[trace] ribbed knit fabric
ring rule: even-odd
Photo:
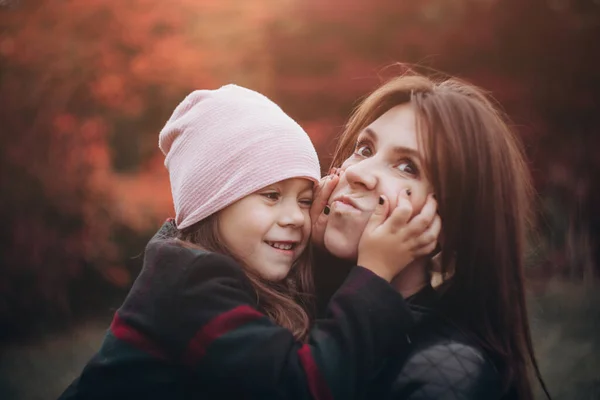
[[[292,178],[306,178],[316,182],[320,179],[320,167],[316,151],[306,132],[278,106],[262,94],[236,85],[227,85],[215,90],[198,90],[191,93],[179,104],[159,135],[159,147],[166,156],[165,165],[169,172],[173,199],[176,215],[175,221],[178,229],[183,229],[194,224],[240,199],[262,188],[280,181]]]

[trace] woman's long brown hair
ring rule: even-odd
[[[425,157],[426,173],[432,183],[438,202],[438,209],[443,222],[442,275],[449,273],[453,276],[443,285],[444,290],[439,312],[473,338],[490,354],[498,366],[506,388],[515,388],[519,399],[533,399],[529,370],[533,370],[548,396],[534,354],[527,315],[523,272],[526,236],[529,226],[533,191],[529,172],[520,142],[505,121],[505,117],[479,88],[456,79],[448,79],[437,82],[426,77],[411,73],[388,81],[372,93],[358,106],[348,123],[335,152],[332,167],[339,167],[352,154],[358,134],[367,126],[394,106],[411,103],[417,113],[419,140]]]
[[[314,290],[311,265],[310,264],[310,244],[293,266],[287,278],[280,282],[271,282],[264,279],[247,268],[244,269],[257,294],[259,308],[276,323],[290,330],[296,339],[302,341],[306,339],[309,330],[314,299]],[[220,237],[218,212],[197,223],[188,228],[176,232],[176,237],[182,245],[190,247],[197,248],[230,256],[244,266],[243,262],[228,248]]]

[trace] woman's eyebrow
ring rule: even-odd
[[[396,146],[392,148],[392,152],[398,156],[404,156],[408,155],[413,157],[420,161],[421,161],[421,156],[420,152],[416,149],[404,146]],[[375,143],[377,143],[377,134],[372,128],[368,127],[358,136],[367,136]]]
[[[372,128],[368,127],[358,136],[368,136],[372,141],[376,143],[377,141],[377,134]]]
[[[395,146],[392,150],[393,153],[398,155],[399,156],[404,156],[408,155],[413,157],[420,161],[421,159],[421,155],[418,150],[409,147],[403,146]]]

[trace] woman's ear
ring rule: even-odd
[[[439,241],[438,245],[431,258],[428,266],[429,268],[429,273],[431,277],[431,283],[432,287],[437,288],[443,284],[449,281],[453,276],[455,272],[455,264],[454,257],[447,267],[445,272],[442,263],[442,247]]]

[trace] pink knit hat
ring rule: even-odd
[[[192,225],[248,195],[264,187],[289,178],[306,178],[316,182],[320,179],[320,167],[316,151],[306,132],[278,106],[262,94],[236,85],[227,85],[215,90],[197,90],[188,95],[177,107],[159,135],[159,147],[165,155],[165,165],[169,171],[172,193],[176,215],[175,221],[178,229],[183,229]]]

